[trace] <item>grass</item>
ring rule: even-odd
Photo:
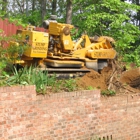
[[[101,95],[109,96],[113,96],[116,95],[116,92],[112,90],[103,90],[102,92],[101,90]]]
[[[81,86],[80,88],[77,84],[77,79],[61,79],[61,80],[57,78],[55,73],[51,76],[50,77],[47,71],[43,71],[39,70],[32,66],[28,67],[24,66],[26,67],[19,69],[21,70],[17,70],[16,67],[13,67],[8,73],[4,72],[0,74],[0,86],[5,86],[22,85],[34,85],[36,86],[36,90],[37,94],[45,94],[61,92],[70,92],[74,91],[81,90]],[[105,91],[101,91],[101,95],[108,96],[113,96],[117,93],[115,91],[111,90],[103,90]],[[89,86],[84,89],[89,90],[93,90],[97,89],[97,88],[90,86]]]
[[[98,88],[94,87],[94,89],[92,86],[88,86],[87,88],[86,86],[86,90],[96,90]]]
[[[28,68],[29,67],[25,67],[23,68],[18,71],[17,70],[15,67],[13,67],[11,75],[6,74],[8,75],[2,76],[0,78],[0,86],[4,86],[21,85],[35,85],[36,87],[36,92],[39,94],[46,94],[51,92],[55,92],[68,91],[68,92],[76,90],[77,88],[76,80],[74,79],[63,79],[59,80],[57,79],[55,73],[53,76],[49,76],[48,72],[47,71],[43,71],[35,69],[35,68],[31,66]]]

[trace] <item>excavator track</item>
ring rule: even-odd
[[[36,68],[36,70],[40,70],[46,72],[48,72],[46,73],[50,76],[56,75],[57,78],[72,78],[81,77],[85,75],[87,73],[91,71],[88,69],[81,69],[67,68]]]

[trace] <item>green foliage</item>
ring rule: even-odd
[[[24,50],[25,48],[26,50],[26,46],[18,46],[15,44],[12,45],[8,47],[6,47],[6,48],[1,45],[0,48],[0,85],[4,85],[5,79],[9,78],[9,76],[11,73],[14,61],[21,58],[19,57],[23,54]],[[0,41],[2,40],[3,42],[7,42],[11,40],[15,41],[19,39],[19,37],[17,36],[13,36],[9,37],[2,37],[1,36]]]
[[[3,70],[6,68],[6,64],[2,59],[0,62],[0,76],[2,76],[6,74],[7,73]]]
[[[53,93],[61,92],[62,91],[64,87],[63,82],[62,80],[58,80],[55,78],[55,80],[53,82],[52,86],[51,84],[49,84],[50,90],[50,92],[55,92]],[[52,79],[54,79],[54,78],[55,74],[54,76],[47,79],[50,81],[52,81]]]
[[[10,23],[14,23],[16,26],[20,26],[25,27],[27,26],[27,23],[21,19],[24,18],[20,15],[21,16],[13,16],[12,18],[12,16],[8,18],[8,20]]]
[[[77,88],[75,79],[67,79],[69,80],[65,80],[64,86],[68,91],[72,91],[76,90],[76,86]]]
[[[138,66],[139,68],[140,64],[140,45],[133,51],[134,50],[130,50],[126,51],[129,52],[124,55],[124,60],[123,58],[124,62],[127,62],[129,64],[133,63],[132,62],[136,64],[136,66]]]
[[[37,11],[35,11],[31,12],[33,11],[29,12],[29,14],[27,17],[26,14],[22,14],[22,17],[21,14],[17,14],[16,16],[10,16],[10,19],[9,19],[13,24],[13,22],[17,24],[18,25],[23,25],[21,26],[25,27],[29,24],[36,26],[40,26],[41,24],[41,22],[40,11],[35,10]]]
[[[26,67],[23,68],[18,71],[17,70],[15,66],[13,69],[13,74],[6,79],[5,81],[5,85],[10,85],[8,86],[17,85],[36,85],[36,91],[39,93],[44,93],[42,94],[46,93],[46,86],[48,82],[47,79],[47,74],[42,72],[42,71],[33,70],[35,69],[32,66],[28,68]]]
[[[13,63],[14,61],[15,60],[20,60],[22,55],[23,55],[23,54],[27,47],[26,45],[19,45],[13,44],[11,45],[7,48],[6,53],[8,54],[9,60],[10,62],[10,59]]]
[[[6,69],[8,62],[9,64],[6,52],[6,48],[5,50],[1,45],[0,47],[0,76],[2,76],[6,75],[6,74],[5,67]]]
[[[28,68],[29,67],[25,67],[17,71],[16,67],[13,67],[13,73],[11,75],[7,75],[2,77],[1,75],[0,80],[0,86],[6,85],[10,86],[15,85],[35,85],[37,93],[45,94],[48,93],[53,92],[68,91],[68,92],[76,90],[76,81],[74,79],[60,80],[57,79],[55,74],[51,76],[49,76],[47,71],[42,71],[31,66]]]
[[[0,42],[2,40],[4,42],[8,42],[12,40],[15,42],[10,45],[11,46],[6,47],[6,48],[1,45],[0,48],[0,61],[1,59],[0,64],[0,74],[3,74],[7,72],[5,70],[8,66],[8,70],[10,68],[12,64],[15,60],[20,59],[21,56],[26,49],[27,46],[24,45],[22,46],[17,45],[15,41],[16,41],[20,40],[18,36],[16,34],[14,37],[14,35],[10,37],[6,37],[0,38]]]
[[[116,92],[112,90],[103,90],[102,92],[101,90],[101,95],[109,96],[113,96],[116,95]]]
[[[85,89],[90,90],[96,89],[91,86],[89,86]]]
[[[6,13],[5,11],[0,10],[0,17],[3,18]]]
[[[140,7],[134,4],[130,4],[125,2],[121,2],[120,0],[106,0],[100,1],[102,0],[96,1],[87,1],[92,4],[88,4],[81,1],[75,0],[73,12],[74,14],[77,13],[77,15],[73,16],[73,25],[78,24],[79,28],[79,37],[82,33],[86,33],[90,36],[99,35],[112,36],[116,41],[115,45],[115,49],[117,50],[119,55],[123,56],[125,60],[136,63],[138,67],[140,64],[138,60],[139,58],[139,51],[138,47],[140,43],[139,40],[140,36],[140,32],[139,27],[135,25],[135,20],[133,19],[133,15],[140,11]],[[79,12],[79,8],[80,6],[81,10]],[[78,7],[76,6],[78,3]],[[77,22],[77,18],[79,19]]]

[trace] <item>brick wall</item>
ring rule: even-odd
[[[0,140],[90,140],[92,137],[92,140],[140,140],[140,94],[134,95],[129,95],[110,97],[106,98],[100,97],[100,90],[86,91],[76,92],[45,95],[46,96],[40,95],[36,96],[35,86],[15,86],[13,87],[1,87],[0,90]]]

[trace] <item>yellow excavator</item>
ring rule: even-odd
[[[47,20],[43,22],[43,27],[49,32],[44,32],[36,31],[34,26],[29,26],[25,29],[21,30],[18,30],[17,33],[21,35],[21,39],[17,42],[11,42],[11,44],[15,44],[19,46],[25,45],[27,46],[23,54],[20,54],[20,60],[15,60],[14,62],[15,64],[19,64],[22,66],[29,66],[34,64],[39,68],[43,70],[47,70],[50,73],[58,73],[61,75],[68,74],[68,75],[73,77],[79,75],[77,76],[82,76],[86,73],[90,71],[90,69],[92,69],[96,71],[103,69],[108,64],[108,60],[114,59],[116,56],[116,52],[112,46],[111,42],[105,37],[101,36],[101,37],[92,38],[92,41],[91,39],[87,34],[83,35],[77,40],[72,40],[71,31],[74,27],[73,25],[67,24],[59,23],[54,19],[50,19],[52,20]]]

